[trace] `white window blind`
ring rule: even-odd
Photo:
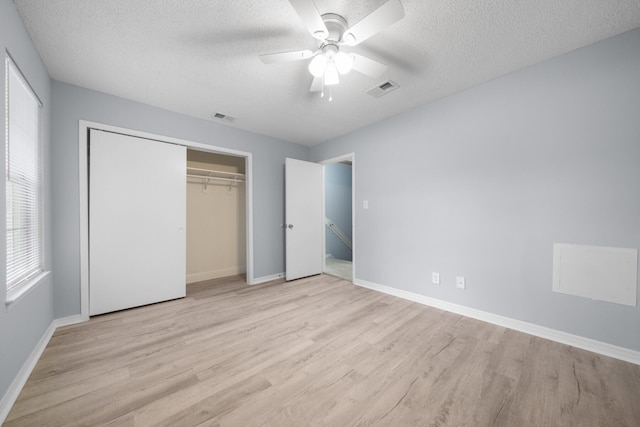
[[[7,55],[6,60],[6,140],[6,239],[7,257],[6,282],[7,290],[16,287],[43,271],[41,184],[41,153],[39,117],[41,104],[29,85],[14,63]]]

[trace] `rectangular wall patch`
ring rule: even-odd
[[[566,294],[631,306],[636,306],[637,284],[637,268],[638,250],[634,249],[564,244],[555,243],[553,253],[553,291]]]

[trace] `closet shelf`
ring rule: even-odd
[[[188,167],[187,170],[187,178],[195,178],[202,179],[204,183],[212,180],[232,182],[245,182],[245,174],[232,172],[220,171],[213,170],[209,169],[202,169],[198,168]]]

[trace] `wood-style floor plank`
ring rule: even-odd
[[[6,420],[5,426],[309,426],[640,426],[640,366],[631,364],[354,286],[344,280],[322,275],[291,282],[278,281],[249,288],[239,276],[188,285],[187,298],[94,317],[87,322],[57,329]]]

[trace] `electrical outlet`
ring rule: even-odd
[[[456,287],[460,289],[465,289],[465,278],[461,276],[457,276],[456,279]]]
[[[432,275],[432,283],[435,284],[440,284],[440,278],[439,273],[435,272],[433,272]]]

